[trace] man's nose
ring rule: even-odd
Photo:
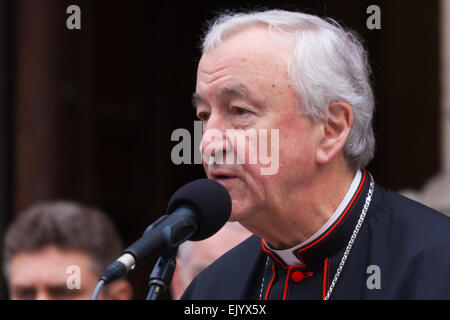
[[[51,300],[50,297],[50,296],[46,290],[39,289],[36,293],[35,300]]]
[[[207,164],[210,157],[217,157],[219,154],[224,155],[231,150],[231,146],[226,136],[226,132],[227,128],[226,122],[219,116],[211,116],[208,120],[207,124],[204,125],[203,130],[202,139],[200,145],[200,150],[202,154],[202,160]]]

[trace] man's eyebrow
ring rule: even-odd
[[[243,86],[239,85],[239,86],[226,87],[221,90],[218,95],[219,97],[221,96],[225,96],[241,98],[245,98],[249,96],[249,92],[247,88]],[[193,94],[192,101],[192,105],[196,108],[197,108],[197,104],[201,102],[207,104],[208,104],[207,100],[202,97],[201,95],[196,92],[196,93]]]
[[[207,104],[206,98],[205,100],[201,95],[196,92],[193,94],[191,102],[195,110],[196,108],[197,110],[197,105],[202,102]]]
[[[247,88],[241,85],[237,86],[227,87],[223,88],[219,94],[221,96],[229,96],[243,98],[247,97],[249,94],[249,92]]]

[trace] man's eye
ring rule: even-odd
[[[23,288],[25,289],[20,289],[15,292],[13,296],[16,298],[14,299],[25,300],[31,300],[35,299],[36,293],[36,291],[32,288]]]
[[[80,292],[81,291],[76,289],[72,290],[67,289],[69,288],[63,287],[53,287],[55,288],[50,288],[49,291],[50,295],[55,299],[65,299],[78,295]]]
[[[232,107],[232,113],[236,115],[244,115],[248,113],[248,110],[245,109],[240,107]]]
[[[200,120],[205,121],[209,119],[209,113],[207,112],[199,112],[198,111],[197,116]]]

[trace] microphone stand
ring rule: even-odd
[[[161,294],[165,292],[168,288],[173,276],[174,270],[176,266],[176,258],[178,247],[176,247],[164,255],[159,258],[152,271],[149,278],[149,289],[146,300],[158,300]]]

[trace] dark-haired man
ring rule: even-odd
[[[9,285],[10,299],[47,300],[76,299],[90,299],[102,272],[122,251],[122,243],[115,227],[105,214],[96,209],[69,202],[52,202],[38,204],[33,206],[19,216],[8,229],[5,237],[4,256],[4,268],[5,276]],[[119,280],[107,286],[100,295],[100,299],[127,300],[132,298],[132,289],[127,280]]]

